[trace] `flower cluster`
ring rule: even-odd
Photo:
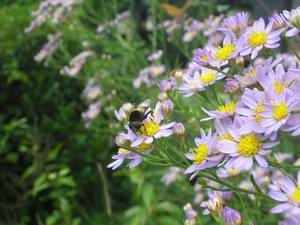
[[[45,44],[44,45],[40,51],[34,56],[34,60],[39,63],[43,61],[54,54],[57,49],[58,49],[59,45],[59,41],[61,37],[62,36],[58,33],[54,34],[50,34],[47,36],[48,42]]]
[[[39,27],[49,20],[50,20],[52,24],[56,25],[60,23],[72,12],[74,5],[78,4],[82,1],[80,0],[45,0],[40,3],[38,8],[36,11],[32,12],[32,16],[35,18],[25,30],[26,34],[31,32],[38,27]]]
[[[125,159],[131,159],[129,167],[137,166],[155,147],[165,151],[155,155],[161,164],[166,161],[174,165],[163,178],[167,185],[174,181],[180,173],[189,174],[192,182],[200,176],[203,187],[207,187],[209,199],[205,201],[202,194],[196,203],[205,209],[203,214],[210,214],[217,219],[222,219],[223,224],[241,224],[242,219],[239,212],[228,207],[225,201],[230,200],[233,190],[247,195],[253,201],[257,201],[258,197],[275,200],[281,203],[271,210],[272,213],[282,213],[287,218],[280,224],[293,224],[300,215],[300,171],[296,182],[285,172],[276,168],[283,168],[283,162],[292,159],[293,155],[279,151],[283,136],[300,136],[300,70],[298,56],[290,53],[276,53],[282,42],[283,36],[290,37],[298,35],[300,26],[300,8],[273,15],[267,22],[262,18],[252,21],[247,13],[238,13],[227,18],[223,16],[209,18],[203,22],[195,22],[193,37],[201,30],[208,39],[206,45],[194,50],[194,56],[185,68],[173,72],[168,80],[155,81],[149,79],[149,67],[135,82],[140,84],[142,79],[145,83],[152,84],[157,83],[160,90],[158,97],[159,101],[153,111],[148,106],[144,111],[145,118],[137,124],[137,129],[132,129],[131,113],[133,109],[125,110],[126,106],[115,114],[121,122],[129,121],[126,132],[119,134],[117,143],[121,150],[112,158],[117,160],[108,166],[114,169],[121,165]],[[200,98],[201,103],[198,108],[199,112],[195,113],[194,106],[186,110],[187,114],[201,115],[202,118],[190,118],[199,121],[202,126],[199,136],[193,137],[195,143],[192,148],[187,147],[190,143],[178,138],[181,153],[173,151],[175,156],[169,154],[167,144],[162,147],[162,142],[154,140],[174,134],[185,138],[186,130],[182,123],[172,123],[160,125],[161,121],[170,115],[178,102],[179,114],[183,111],[182,101],[186,100],[196,105]],[[188,223],[194,224],[196,215],[189,204],[185,210]],[[168,21],[167,32],[172,33],[174,29],[180,28],[179,20]],[[197,100],[183,98],[179,100],[176,91],[187,97],[198,96]],[[148,57],[150,61],[160,58],[162,53],[158,52]],[[242,178],[232,184],[228,181],[231,177]],[[130,149],[124,150],[126,145]],[[195,123],[192,128],[197,128]],[[148,147],[144,150],[144,144]]]
[[[68,66],[64,66],[60,71],[61,74],[63,75],[67,75],[71,77],[77,76],[86,62],[88,58],[94,55],[94,52],[92,51],[84,51],[82,52],[76,56],[70,61]]]
[[[149,87],[155,85],[158,79],[158,77],[165,73],[166,69],[166,67],[164,64],[160,64],[159,61],[163,54],[163,52],[162,50],[158,50],[158,51],[151,54],[147,57],[148,61],[152,63],[151,65],[140,70],[139,73],[138,77],[133,81],[133,88],[137,89],[140,88],[143,83],[147,85],[147,87]]]
[[[130,15],[129,11],[125,11],[117,15],[114,19],[107,21],[103,24],[99,25],[96,30],[97,33],[100,34],[101,34],[106,31],[115,27],[119,27],[128,19]]]

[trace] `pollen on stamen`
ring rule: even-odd
[[[223,47],[219,47],[217,52],[215,54],[215,58],[220,61],[225,61],[229,59],[232,54],[236,51],[236,48],[234,44],[228,43],[229,44],[224,44]]]
[[[264,31],[258,31],[260,32],[254,31],[256,32],[251,32],[253,33],[249,36],[248,41],[250,45],[254,48],[259,46],[262,45],[266,44],[267,40],[267,33]]]
[[[274,105],[273,104],[274,110],[272,117],[273,115],[273,118],[277,121],[279,121],[287,117],[289,113],[288,111],[288,107],[285,102],[281,102],[281,103]]]

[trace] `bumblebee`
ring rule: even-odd
[[[129,128],[135,133],[137,132],[144,126],[143,121],[147,118],[149,114],[153,115],[153,111],[151,110],[147,111],[149,108],[149,106],[139,106],[130,113],[129,118]]]

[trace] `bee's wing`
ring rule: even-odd
[[[146,99],[146,100],[139,104],[138,107],[142,107],[143,109],[143,107],[147,108],[150,107],[151,101],[151,99]]]

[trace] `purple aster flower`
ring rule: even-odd
[[[287,31],[286,34],[287,37],[291,37],[296,35],[298,34],[300,30],[299,31],[300,25],[300,7],[295,8],[297,9],[293,9],[290,11],[284,10],[283,13],[284,18],[285,17],[287,25],[291,29]]]
[[[300,101],[299,97],[296,93],[291,91],[287,89],[286,89],[282,91],[280,95],[279,95],[275,92],[270,93],[270,102],[261,105],[266,108],[265,110],[261,112],[262,118],[260,122],[260,124],[266,135],[268,135],[273,134],[276,138],[276,134],[279,129],[286,124],[290,116],[292,111],[297,109],[298,107],[299,109],[299,101]]]
[[[238,103],[234,101],[227,101],[224,105],[220,105],[216,110],[206,110],[206,109],[202,107],[202,109],[209,117],[202,119],[201,120],[201,121],[205,121],[213,119],[222,119],[230,117],[232,117],[235,113],[236,108],[239,103]]]
[[[294,136],[299,136],[300,134],[300,114],[293,114],[295,115],[291,115],[288,121],[287,120],[287,124],[283,127],[284,132],[285,131],[291,132],[291,135]]]
[[[161,121],[164,119],[163,114],[161,107],[161,103],[159,101],[156,105],[155,109],[153,112],[153,117],[150,112],[147,118],[143,121],[143,126],[141,127],[137,133],[136,133],[132,131],[128,128],[128,139],[132,140],[131,147],[136,147],[143,143],[149,144],[153,142],[155,137],[157,139],[164,137],[167,137],[173,134],[173,132],[172,128],[175,123],[176,122],[167,123],[169,124],[160,125]]]
[[[273,213],[284,213],[288,212],[289,214],[294,215],[300,214],[300,172],[299,170],[297,177],[297,181],[296,185],[292,179],[286,176],[279,179],[277,183],[275,184],[277,185],[279,190],[277,191],[273,191],[269,192],[269,196],[273,199],[280,202],[281,203],[271,209],[272,214]]]
[[[300,220],[300,215],[295,215],[297,216],[291,216],[285,219],[278,224],[280,225],[298,225]]]
[[[225,19],[224,21],[225,27],[226,25],[227,30],[231,31],[235,36],[237,38],[238,38],[243,34],[245,30],[248,26],[249,14],[244,12],[239,12],[241,13],[238,13]]]
[[[261,135],[257,133],[247,131],[247,130],[236,129],[232,128],[229,132],[232,137],[232,140],[219,140],[217,145],[217,149],[221,152],[225,153],[230,155],[231,157],[226,164],[226,168],[236,168],[240,170],[248,170],[252,168],[253,162],[253,157],[261,167],[267,167],[268,164],[264,157],[266,154],[270,153],[271,149],[280,142],[265,142],[267,137]],[[240,124],[240,127],[243,127],[243,124]]]
[[[207,65],[208,63],[212,58],[212,53],[205,48],[201,49],[203,48],[199,48],[194,51],[194,56],[192,60],[193,62],[199,66],[202,65]]]
[[[161,180],[164,184],[168,186],[169,185],[174,182],[175,182],[179,175],[182,174],[182,170],[175,166],[171,166],[167,172],[161,179]]]
[[[241,225],[242,223],[242,221],[241,216],[239,212],[231,208],[227,207],[225,207],[222,211],[221,216],[222,214],[222,218],[224,225]]]
[[[194,173],[193,174],[190,179],[192,179],[197,175],[198,171],[216,166],[223,158],[223,154],[218,154],[220,153],[216,152],[215,145],[216,140],[215,136],[213,136],[210,129],[209,130],[207,136],[205,133],[201,128],[201,138],[197,137],[195,138],[195,142],[197,146],[192,152],[184,154],[189,160],[193,161],[193,164],[184,171],[184,174]]]
[[[148,61],[152,62],[153,61],[160,59],[163,54],[163,51],[161,50],[159,50],[153,53],[147,57]]]
[[[261,129],[260,124],[261,120],[263,119],[261,114],[266,108],[266,107],[262,105],[267,102],[267,98],[265,92],[259,91],[258,89],[254,88],[253,90],[246,88],[242,96],[241,97],[241,102],[244,104],[240,104],[238,108],[237,106],[236,113],[242,116],[247,118],[247,124],[246,122],[242,129],[249,132],[254,131],[258,133],[262,133],[265,131]]]
[[[261,17],[259,20],[254,22],[253,26],[247,30],[243,38],[245,43],[245,47],[240,51],[241,56],[245,56],[251,53],[251,59],[257,58],[256,57],[258,53],[258,52],[264,48],[276,48],[280,46],[279,42],[280,40],[280,34],[283,30],[284,29],[279,29],[275,31],[272,31],[273,23],[271,20],[267,26],[266,27],[264,21]]]
[[[201,91],[205,90],[205,88],[203,84],[200,80],[200,75],[198,71],[194,71],[194,72],[193,76],[189,76],[188,74],[184,74],[184,75],[182,78],[182,80],[178,87],[179,92],[185,97],[189,97]]]
[[[161,80],[158,85],[159,88],[161,92],[168,92],[172,90],[172,85],[171,81],[167,80]]]
[[[300,75],[300,71],[297,69],[292,69],[287,72],[286,73],[282,64],[278,64],[275,69],[275,72],[271,67],[268,71],[264,70],[260,67],[259,69],[258,67],[258,73],[257,77],[260,84],[263,87],[265,91],[269,92],[271,90],[275,91],[279,96],[284,89],[290,89],[293,87],[293,83],[297,80],[299,75]]]
[[[224,66],[224,65],[228,64],[229,60],[236,57],[241,49],[243,44],[242,41],[234,41],[230,33],[227,33],[223,41],[223,45],[218,47],[215,47],[211,45],[208,45],[207,48],[211,51],[213,56],[212,60],[209,61],[209,64],[216,67]]]

